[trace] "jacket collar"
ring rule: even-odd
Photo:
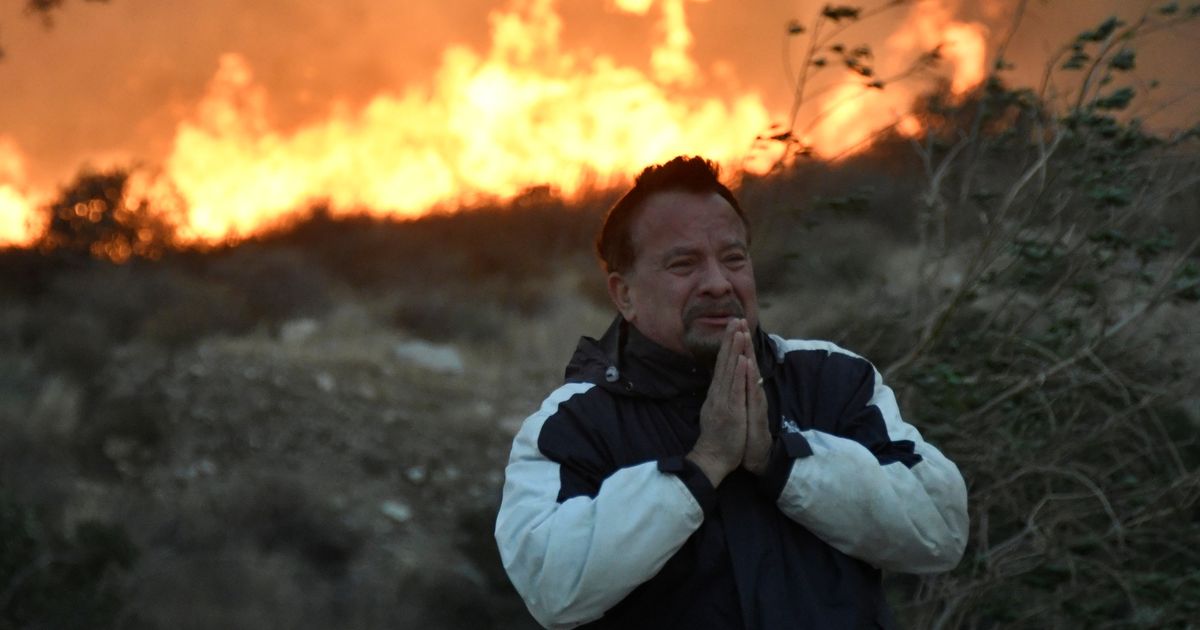
[[[671,398],[686,394],[705,394],[711,380],[711,369],[688,356],[678,354],[649,339],[618,315],[600,339],[582,337],[566,372],[567,381],[589,381],[617,394],[661,398]],[[759,328],[754,335],[755,351],[761,373],[766,377],[773,375],[776,356],[771,339]]]

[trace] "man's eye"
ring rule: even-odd
[[[669,262],[667,266],[668,270],[685,270],[692,265],[692,261],[689,259],[678,259]]]
[[[734,254],[730,254],[725,257],[726,264],[731,264],[731,265],[744,263],[747,259],[746,255],[742,253],[738,253]]]

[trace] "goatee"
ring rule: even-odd
[[[683,315],[684,335],[684,344],[697,362],[711,370],[715,364],[724,335],[724,331],[711,335],[703,335],[694,326],[696,320],[705,317],[729,317],[744,318],[744,310],[740,302],[733,298],[712,302],[703,302],[691,305],[685,311]]]

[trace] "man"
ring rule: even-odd
[[[881,586],[881,569],[919,573],[949,570],[961,559],[967,535],[966,489],[958,469],[899,416],[894,396],[869,362],[828,342],[785,340],[760,330],[747,222],[735,196],[719,182],[716,168],[701,158],[680,158],[644,170],[633,187],[609,212],[596,244],[619,316],[600,340],[583,337],[567,369],[565,382],[526,420],[514,441],[495,532],[504,566],[535,618],[546,627],[647,628],[853,628],[894,626]]]

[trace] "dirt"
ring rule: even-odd
[[[124,581],[130,617],[158,627],[536,628],[503,575],[491,533],[511,437],[544,393],[517,374],[499,371],[460,347],[414,340],[399,331],[377,326],[362,314],[301,321],[240,336],[216,336],[174,353],[137,341],[118,348],[102,373],[103,391],[91,391],[63,377],[45,378],[21,415],[41,418],[31,431],[78,456],[55,474],[61,496],[55,512],[64,532],[89,519],[124,525],[143,554]]]

